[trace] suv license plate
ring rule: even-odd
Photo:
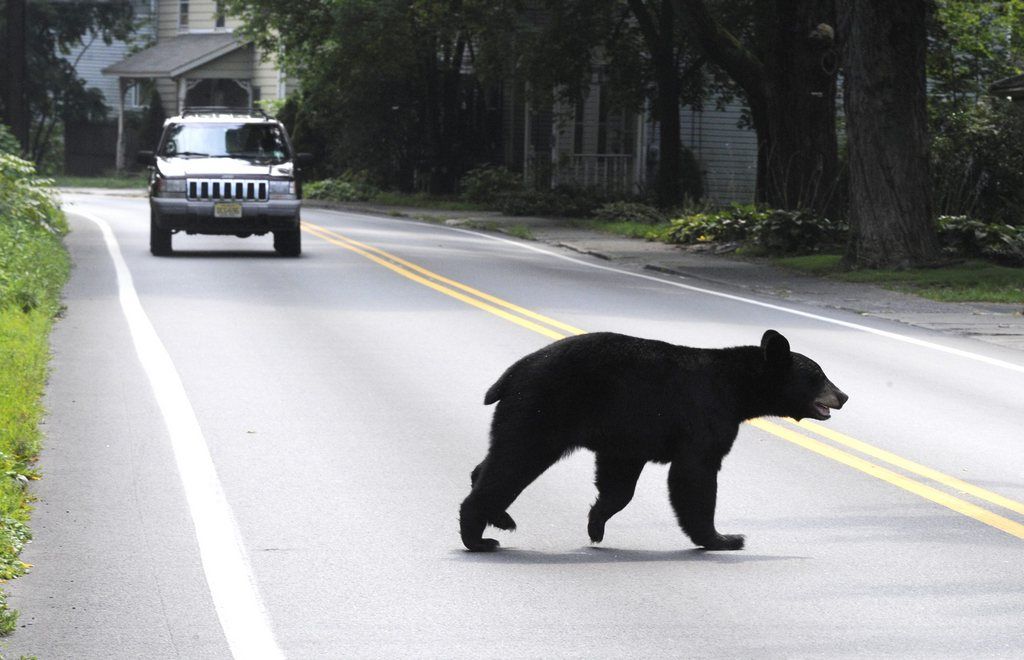
[[[230,202],[232,203],[214,203],[214,217],[219,218],[242,218],[242,205],[239,203]]]

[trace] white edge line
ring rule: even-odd
[[[390,218],[382,218],[394,222],[404,222],[463,233],[507,244],[587,267],[669,285],[675,287],[694,292],[743,303],[851,329],[982,363],[1020,373],[1024,373],[1024,365],[1014,363],[908,336],[855,323],[832,318],[783,306],[682,283],[660,277],[630,271],[587,261],[541,248],[530,244],[463,228],[446,225]],[[380,216],[372,216],[329,209],[317,208],[317,210],[340,214],[354,215],[380,220]]]
[[[284,658],[273,635],[269,616],[260,597],[238,527],[224,493],[200,426],[174,364],[144,310],[133,284],[133,280],[110,224],[96,216],[75,208],[71,213],[84,217],[99,227],[116,270],[120,302],[140,361],[149,380],[165,422],[196,533],[203,569],[220,623],[234,658]]]

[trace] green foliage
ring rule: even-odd
[[[618,201],[604,204],[595,211],[594,219],[607,223],[622,222],[653,225],[665,222],[668,218],[665,214],[654,207],[642,203]]]
[[[592,216],[598,207],[605,201],[600,192],[591,189],[565,186],[561,186],[551,190],[526,190],[500,195],[497,201],[498,209],[506,215],[519,216],[544,216],[584,218]]]
[[[51,313],[55,312],[59,292],[67,276],[69,266],[59,238],[67,231],[66,221],[55,201],[47,181],[36,179],[33,164],[9,154],[0,154],[0,309],[13,306],[26,311],[49,305]]]
[[[87,89],[70,60],[63,57],[70,54],[72,48],[86,42],[96,41],[110,44],[115,39],[127,40],[135,30],[132,2],[27,2],[26,7],[26,57],[29,74],[24,82],[24,90],[29,107],[30,141],[27,152],[32,161],[42,164],[61,160],[60,154],[51,153],[60,146],[58,126],[64,121],[80,121],[104,117],[107,109],[98,88]],[[0,34],[6,29],[0,13]]]
[[[523,186],[522,176],[512,172],[503,167],[483,166],[473,169],[463,176],[460,182],[461,196],[468,201],[484,203],[493,202],[503,195],[521,190]]]
[[[932,146],[932,164],[936,212],[943,215],[968,215],[989,222],[1016,224],[1024,224],[1024,108],[1015,103],[1000,99],[989,99],[944,116],[935,128]]]
[[[944,250],[949,254],[960,257],[980,257],[999,262],[1024,266],[1024,226],[1015,226],[1003,224],[987,223],[964,216],[940,216],[938,220],[939,238]]]
[[[6,125],[0,122],[0,154],[7,154],[16,155],[20,153],[20,146],[17,140]]]
[[[306,183],[303,186],[303,196],[308,199],[344,202],[371,201],[378,197],[380,191],[359,176],[347,175],[341,177]]]
[[[1024,66],[1024,0],[935,0],[931,24],[927,64],[928,78],[931,88],[930,101],[935,106],[943,108],[942,114],[958,110],[975,102],[995,80],[1019,73]]]
[[[805,211],[794,211],[775,209],[762,209],[752,205],[734,205],[727,209],[713,212],[691,214],[671,221],[670,228],[659,237],[666,242],[683,244],[745,241],[772,253],[795,254],[813,252],[836,245],[845,239],[848,228],[842,223],[819,217]]]
[[[18,560],[18,555],[30,536],[26,523],[30,512],[24,483],[36,476],[31,466],[41,447],[39,425],[43,415],[41,400],[45,384],[49,351],[47,337],[54,317],[60,309],[60,291],[69,274],[69,261],[60,239],[67,229],[65,220],[56,203],[48,182],[37,180],[33,164],[8,153],[0,153],[0,366],[0,469],[0,579],[11,579],[26,572],[27,565]],[[5,595],[0,591],[0,634],[10,634],[18,614],[7,608]]]

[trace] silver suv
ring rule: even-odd
[[[273,232],[275,250],[283,256],[299,256],[301,252],[300,212],[301,186],[297,170],[312,160],[309,154],[295,154],[285,128],[280,122],[261,113],[235,112],[220,108],[188,109],[180,115],[166,120],[156,151],[139,151],[138,162],[150,167],[150,250],[153,255],[162,256],[172,253],[172,237],[174,233],[235,235],[245,237]]]

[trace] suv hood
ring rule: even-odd
[[[211,176],[218,178],[245,177],[289,177],[293,175],[293,163],[268,164],[242,159],[218,157],[205,157],[185,158],[177,157],[172,159],[156,158],[156,168],[161,175],[166,177]]]

